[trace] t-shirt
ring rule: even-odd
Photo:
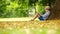
[[[50,13],[50,11],[46,12],[46,13],[42,15],[43,19],[45,20],[49,17]]]

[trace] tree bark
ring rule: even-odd
[[[56,0],[56,3],[54,7],[51,11],[51,14],[50,19],[60,19],[60,0]]]

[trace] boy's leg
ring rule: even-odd
[[[40,15],[37,11],[36,14],[32,20],[33,21],[38,17],[40,17]]]

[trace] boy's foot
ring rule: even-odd
[[[34,21],[32,18],[30,21]]]

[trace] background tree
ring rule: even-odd
[[[60,19],[60,15],[59,17],[60,13],[60,6],[59,8],[60,4],[60,0],[56,0],[55,2],[54,9],[53,7],[52,12],[51,19]]]

